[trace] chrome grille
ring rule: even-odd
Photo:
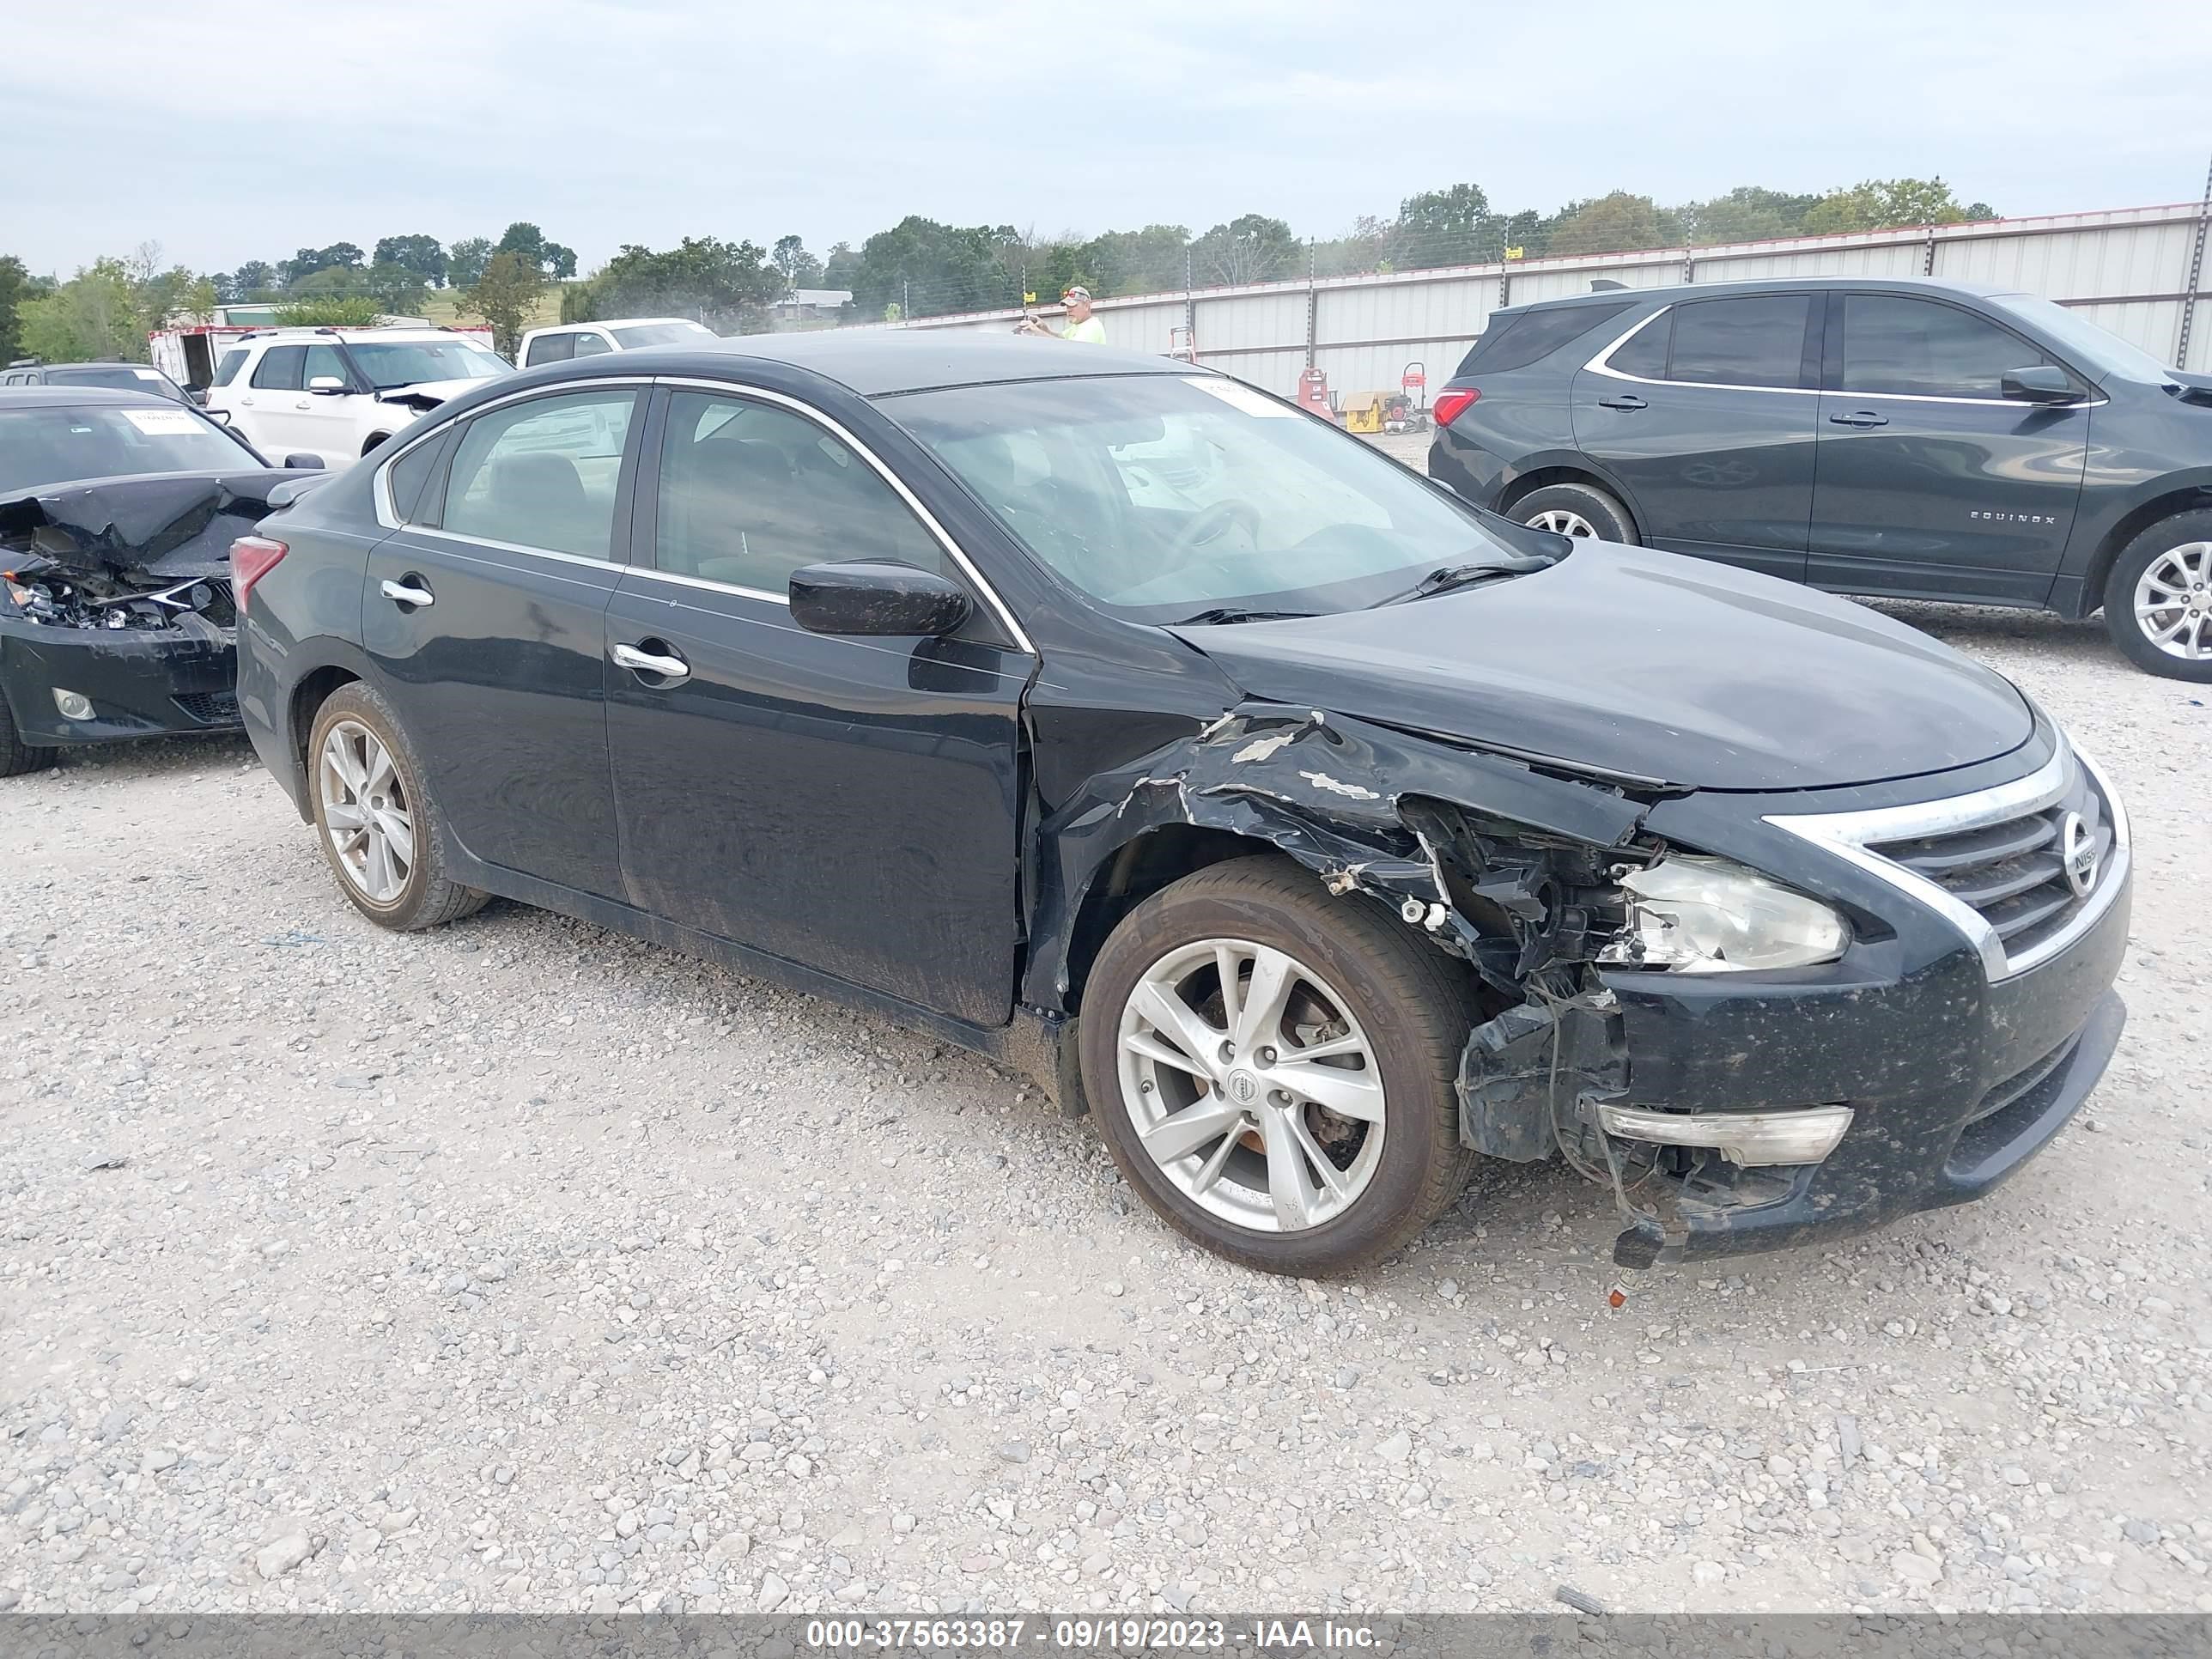
[[[1766,822],[1815,843],[1909,893],[1948,919],[1976,947],[1990,980],[2024,971],[2061,951],[2104,913],[2125,884],[2130,857],[2126,814],[2108,781],[2092,760],[2063,744],[2049,762],[2029,776],[1966,795],[1858,812],[1770,816]],[[2077,854],[2094,850],[2094,877],[2086,893],[2077,893],[2065,870],[2069,847]]]

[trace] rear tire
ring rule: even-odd
[[[1639,540],[1634,522],[1622,503],[1604,490],[1578,482],[1545,485],[1516,500],[1505,515],[1533,528],[1549,530],[1579,538],[1594,538],[1633,545]]]
[[[1475,1156],[1461,1144],[1455,1078],[1475,1012],[1468,974],[1368,897],[1328,897],[1312,875],[1279,856],[1224,861],[1184,878],[1137,906],[1107,939],[1089,975],[1079,1036],[1085,1094],[1113,1159],[1146,1204],[1183,1236],[1245,1267],[1285,1275],[1343,1274],[1399,1249],[1452,1203],[1470,1175]],[[1234,1012],[1222,994],[1224,976],[1237,984]],[[1302,1060],[1302,1048],[1329,1050]]]
[[[2212,683],[2212,510],[2197,510],[2166,519],[2141,532],[2121,550],[2106,578],[2103,605],[2107,631],[2119,650],[2142,669],[2154,675],[2193,683]]]
[[[308,740],[307,782],[320,847],[348,899],[371,921],[392,931],[417,931],[452,921],[482,908],[489,895],[449,880],[444,873],[441,819],[413,750],[385,699],[363,683],[352,682],[333,693],[319,708]]]
[[[35,747],[23,743],[4,697],[0,696],[0,778],[21,775],[52,768],[58,758],[58,750],[50,747]]]

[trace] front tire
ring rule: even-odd
[[[483,908],[489,895],[451,881],[443,873],[441,820],[422,772],[386,702],[371,688],[357,682],[342,687],[320,706],[310,733],[307,752],[309,791],[319,844],[348,899],[371,921],[392,931],[414,931],[445,924]]]
[[[1531,528],[1546,530],[1578,538],[1594,538],[1626,544],[1637,544],[1639,539],[1632,519],[1622,504],[1607,492],[1581,483],[1564,483],[1540,487],[1516,501],[1507,514]]]
[[[2108,632],[2121,652],[2145,671],[2161,677],[2197,683],[2212,683],[2212,510],[2184,513],[2150,526],[2123,548],[2107,576],[2103,607]]]
[[[0,696],[0,777],[13,777],[52,768],[58,757],[58,750],[50,747],[37,747],[24,744],[4,696]]]
[[[1085,996],[1079,1041],[1085,1088],[1110,1154],[1139,1196],[1176,1231],[1214,1252],[1256,1270],[1293,1275],[1342,1274],[1397,1250],[1444,1210],[1463,1188],[1474,1157],[1461,1145],[1455,1076],[1475,1011],[1468,974],[1368,898],[1325,896],[1313,877],[1283,859],[1265,856],[1226,861],[1184,878],[1141,903],[1115,929],[1094,964]]]

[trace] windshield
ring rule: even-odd
[[[2018,293],[1993,295],[1990,303],[2029,324],[2099,373],[2113,369],[2130,379],[2160,383],[2171,380],[2173,371],[2152,356],[2066,307],[2039,296]]]
[[[189,408],[147,406],[15,409],[0,411],[0,490],[15,490],[64,482],[136,474],[252,469],[261,464],[216,424]]]
[[[347,349],[377,390],[441,381],[492,377],[510,372],[503,360],[471,343],[458,340],[443,341],[347,342]]]
[[[631,349],[662,345],[688,343],[704,338],[714,338],[713,331],[698,324],[684,322],[671,322],[614,328],[611,331],[620,347]]]
[[[1465,508],[1364,444],[1232,379],[1145,374],[956,388],[887,398],[884,406],[951,469],[1043,564],[1109,609],[1133,621],[1168,623],[1211,611],[1318,613],[1358,609],[1397,596],[1437,569],[1523,558]]]
[[[124,365],[82,367],[49,369],[45,375],[47,385],[85,385],[139,392],[184,402],[181,392],[161,371]]]

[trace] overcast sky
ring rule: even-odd
[[[2212,148],[2212,4],[2206,0],[1863,0],[1795,6],[1783,0],[1411,3],[1411,0],[1117,0],[1085,6],[886,0],[767,5],[723,0],[359,0],[343,6],[240,5],[236,0],[0,0],[10,89],[0,179],[0,251],[58,272],[155,240],[167,261],[212,270],[334,241],[424,231],[448,242],[529,218],[594,265],[624,241],[665,246],[689,233],[767,242],[794,230],[818,253],[917,213],[955,223],[1009,222],[1046,234],[1180,222],[1195,231],[1247,210],[1284,217],[1302,234],[1331,234],[1419,190],[1474,179],[1504,210],[1629,189],[1671,203],[1748,183],[1809,191],[1873,177],[1936,174],[2010,216],[2196,199]]]

